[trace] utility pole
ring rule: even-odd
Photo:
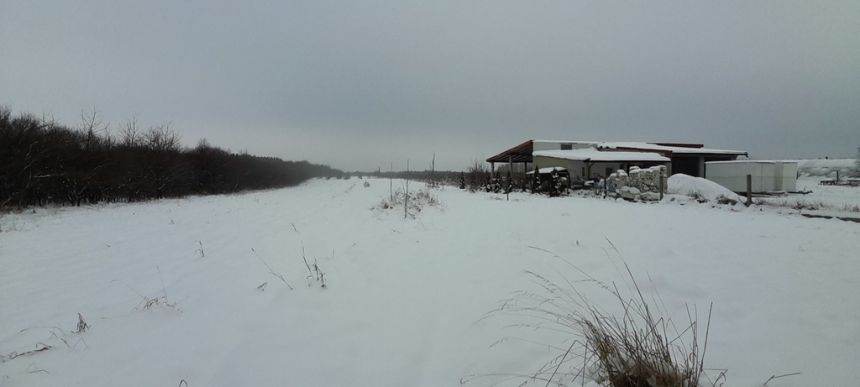
[[[390,167],[389,173],[390,189],[390,201],[393,207],[394,204],[393,185],[393,162],[391,162]]]
[[[407,159],[406,176],[406,189],[404,203],[404,219],[406,219],[408,215],[408,198],[409,190],[408,192],[409,174],[409,159]]]
[[[435,153],[434,151],[431,165],[431,186],[435,185]]]

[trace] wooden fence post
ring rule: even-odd
[[[746,178],[746,195],[747,197],[746,206],[750,206],[752,203],[752,175],[747,173]]]
[[[664,193],[664,183],[663,168],[659,168],[659,192],[660,190],[659,197],[660,201],[664,200],[663,199]]]

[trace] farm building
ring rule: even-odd
[[[619,169],[628,170],[632,165],[644,168],[653,166],[664,165],[668,168],[669,174],[682,173],[699,177],[704,177],[706,162],[735,160],[740,156],[746,156],[747,152],[742,151],[704,148],[702,144],[623,142],[568,141],[545,140],[529,140],[487,159],[491,166],[491,170],[495,171],[496,164],[505,165],[521,164],[526,171],[536,168],[562,167],[569,171],[572,181],[606,177],[612,172]]]
[[[797,161],[765,160],[737,160],[730,161],[706,162],[706,178],[721,185],[735,192],[745,192],[747,188],[747,175],[751,175],[751,191],[755,193],[778,192],[789,192],[796,191],[798,166]]]
[[[638,166],[642,168],[660,165],[669,165],[670,159],[656,153],[646,152],[628,152],[624,151],[610,152],[600,151],[594,148],[580,148],[568,150],[542,150],[533,152],[533,165],[538,168],[562,167],[568,170],[573,181],[595,178],[606,178],[612,173],[620,169],[629,170],[631,166]]]

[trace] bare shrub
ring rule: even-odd
[[[465,176],[465,184],[470,192],[475,192],[483,189],[490,181],[492,174],[488,167],[482,162],[475,160],[472,166],[468,167]]]
[[[407,207],[406,214],[413,219],[426,207],[441,207],[441,202],[435,194],[429,188],[424,188],[417,191],[406,193],[401,190],[395,191],[391,198],[383,198],[377,205],[372,208],[374,210],[387,210],[398,209],[402,213],[405,205]]]
[[[738,202],[737,200],[727,197],[723,195],[719,195],[717,198],[717,203],[724,205],[729,205],[733,206],[737,204]]]
[[[158,126],[152,127],[142,135],[142,140],[146,147],[154,151],[173,151],[178,152],[181,148],[181,139],[179,134],[171,128],[169,124],[164,124]]]

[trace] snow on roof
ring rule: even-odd
[[[683,154],[715,154],[738,155],[745,155],[747,152],[735,150],[730,150],[707,148],[699,148],[675,146],[667,146],[641,142],[603,142],[598,145],[598,148],[617,149],[621,148],[634,149],[649,150],[661,152],[665,152]]]
[[[592,148],[584,149],[562,150],[551,150],[537,151],[533,152],[533,156],[539,156],[581,161],[602,162],[615,161],[638,161],[661,162],[667,162],[671,160],[656,153],[644,152],[603,151]]]
[[[765,163],[769,164],[776,163],[798,163],[798,160],[752,160],[749,159],[745,160],[740,160],[718,161],[709,161],[705,164],[733,164],[754,163]]]
[[[566,168],[560,167],[547,167],[545,168],[541,168],[538,170],[540,175],[541,174],[546,174],[551,173],[554,171],[566,171]],[[533,174],[534,172],[533,170],[531,171],[526,172],[526,174]]]
[[[598,145],[602,143],[602,141],[591,141],[569,140],[553,140],[535,139],[534,142],[546,143],[573,144],[581,144]]]

